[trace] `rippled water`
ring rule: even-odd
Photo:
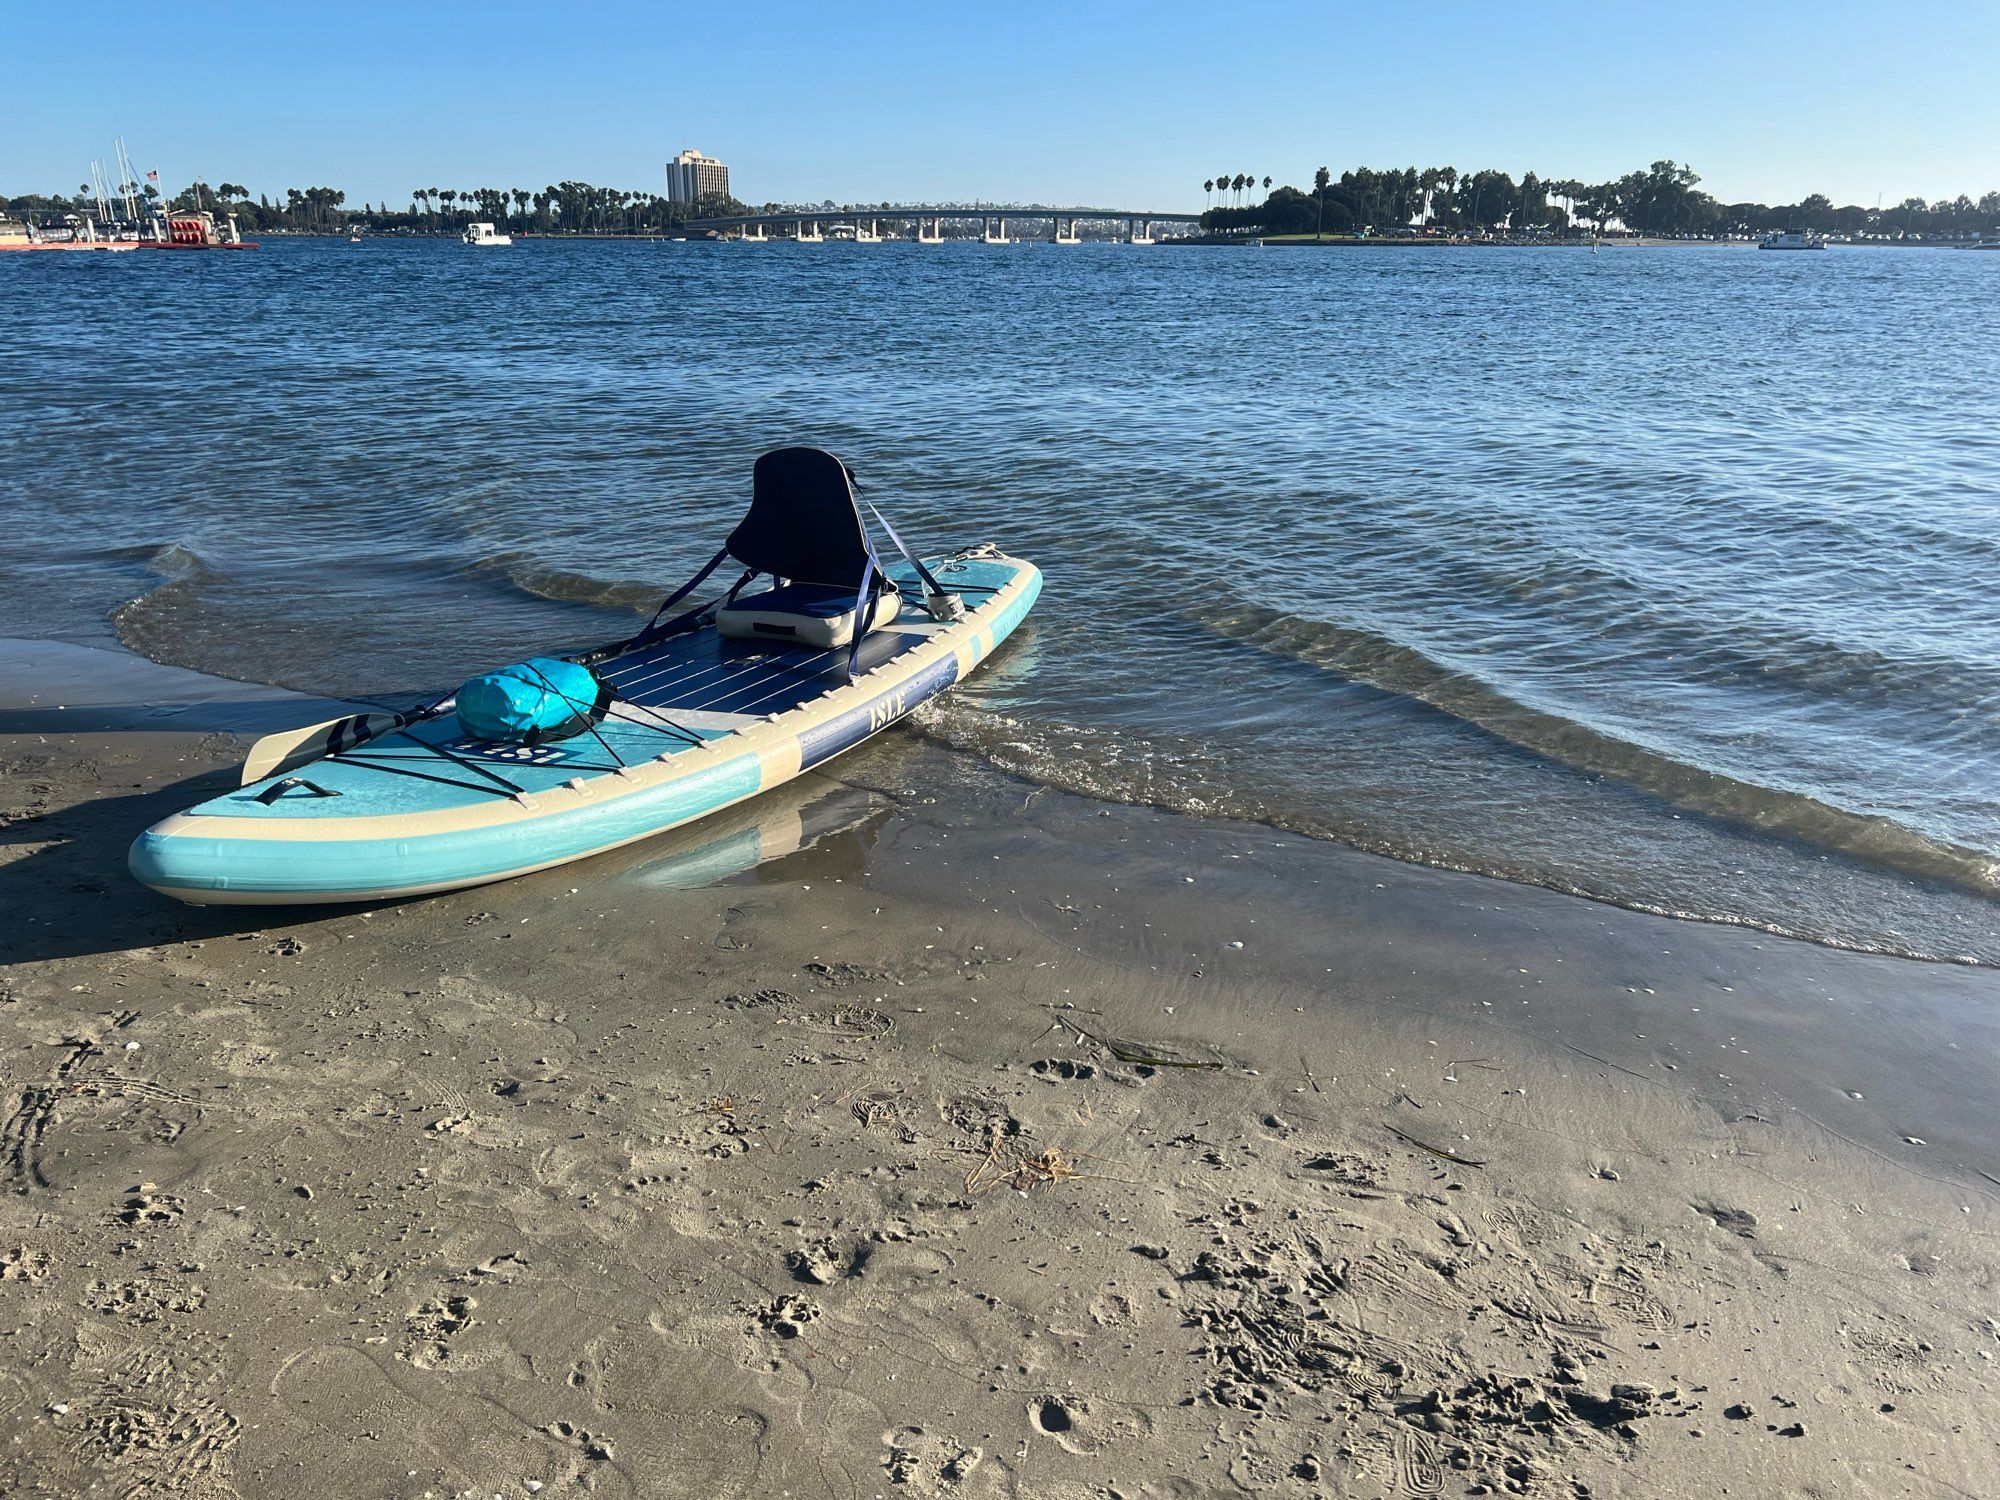
[[[2000,257],[1937,252],[1349,250],[528,243],[489,253],[446,243],[292,241],[243,256],[0,257],[0,456],[13,542],[0,562],[0,631],[115,631],[157,659],[319,690],[400,698],[527,649],[609,636],[710,550],[744,503],[751,457],[784,441],[833,446],[914,537],[935,548],[990,538],[1043,564],[1050,586],[1019,647],[925,721],[928,732],[1020,774],[1095,794],[1242,817],[1613,900],[1890,951],[2000,962]]]

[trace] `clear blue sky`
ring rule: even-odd
[[[0,45],[11,102],[0,148],[0,193],[73,190],[122,133],[141,173],[156,166],[169,189],[197,176],[266,191],[325,183],[362,200],[406,204],[414,186],[536,188],[565,177],[660,192],[662,160],[686,144],[723,158],[743,199],[1084,201],[1161,210],[1201,205],[1200,180],[1227,168],[1305,184],[1316,166],[1445,164],[1601,180],[1665,156],[1691,164],[1723,200],[1793,201],[1812,190],[1863,204],[2000,189],[2000,2],[1839,4],[1839,0],[1538,3],[1047,3],[793,4],[786,0],[724,0],[692,5],[603,0],[462,4],[456,0],[62,5],[3,0]]]

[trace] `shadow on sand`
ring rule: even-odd
[[[233,767],[201,774],[155,790],[103,796],[0,826],[0,844],[35,844],[44,846],[0,867],[0,909],[14,914],[0,929],[0,965],[93,955],[287,925],[325,913],[323,908],[193,907],[160,895],[137,882],[126,869],[126,852],[137,834],[156,821],[233,786],[237,775]]]

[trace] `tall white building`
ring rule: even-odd
[[[718,160],[691,148],[684,150],[674,159],[666,164],[667,194],[669,201],[693,205],[709,194],[729,195],[729,168]]]

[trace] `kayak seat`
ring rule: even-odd
[[[849,646],[854,640],[858,600],[854,588],[792,581],[761,592],[738,597],[716,612],[718,634],[731,639],[755,639],[827,649]],[[895,621],[900,611],[900,597],[890,585],[873,600],[872,616],[862,634],[881,629]]]

